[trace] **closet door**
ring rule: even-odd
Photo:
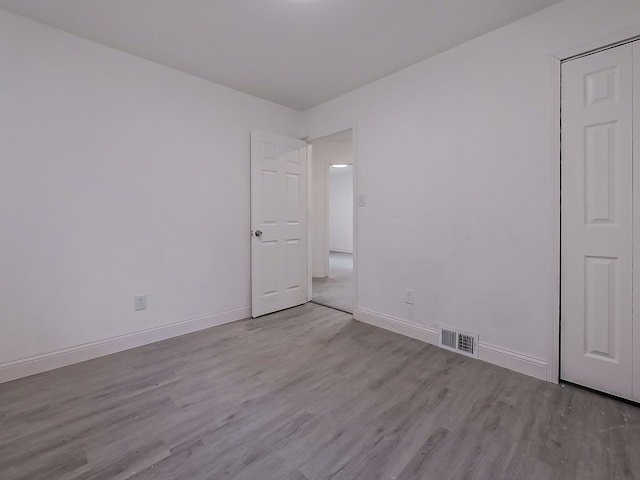
[[[633,399],[640,402],[640,40],[632,43],[633,49],[633,122],[633,126],[634,185],[634,263],[636,267],[634,270],[634,314],[633,337],[634,376],[633,385]]]
[[[633,300],[633,200],[632,135],[633,57],[634,45],[628,44],[563,63],[562,71],[562,182],[561,321],[561,379],[626,398],[632,398],[633,336],[632,304]]]

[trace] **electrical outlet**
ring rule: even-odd
[[[147,296],[148,295],[144,294],[143,295],[139,295],[135,296],[134,301],[134,305],[135,311],[144,310],[147,308]]]
[[[404,301],[406,304],[410,304],[412,305],[414,304],[415,296],[415,291],[410,289],[407,289],[405,293],[405,297]]]

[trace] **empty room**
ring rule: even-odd
[[[583,480],[640,479],[640,167],[640,1],[623,0],[0,0],[0,480]]]

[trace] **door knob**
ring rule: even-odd
[[[256,230],[255,232],[255,236],[257,237],[261,237],[263,234],[264,233],[260,230]]]

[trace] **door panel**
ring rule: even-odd
[[[585,257],[585,310],[584,315],[585,355],[602,360],[619,361],[616,342],[617,336],[617,326],[620,322],[616,308],[617,301],[616,296],[616,282],[619,272],[619,259],[615,258],[591,257]]]
[[[300,206],[298,200],[300,195],[299,176],[298,174],[287,173],[286,176],[287,211],[286,222],[288,225],[300,223]]]
[[[616,158],[615,145],[618,133],[618,122],[609,122],[597,125],[591,125],[585,128],[585,221],[586,225],[605,224],[615,224],[616,202],[615,166]]]
[[[562,184],[561,375],[563,379],[626,398],[632,398],[632,370],[633,362],[632,325],[633,272],[632,267],[633,243],[632,93],[633,45],[624,45],[564,63],[562,69]]]
[[[261,236],[252,235],[252,315],[255,317],[305,303],[308,295],[307,244],[307,180],[306,143],[300,140],[254,131],[251,137],[251,227],[253,232],[261,231]]]

